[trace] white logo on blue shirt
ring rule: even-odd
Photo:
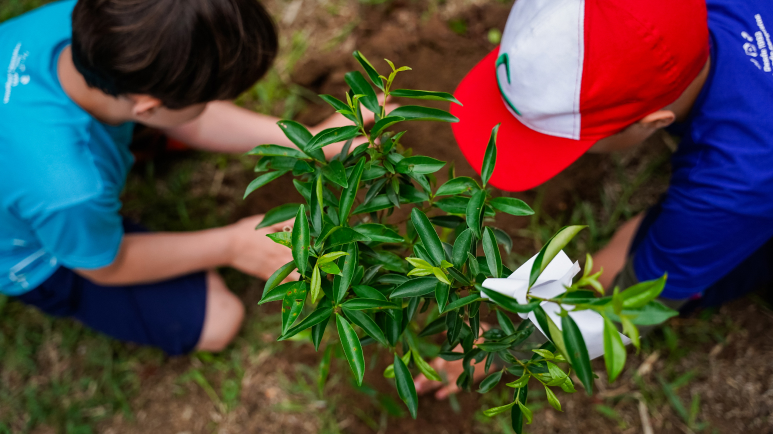
[[[4,104],[8,104],[10,100],[12,89],[19,85],[27,85],[30,81],[30,76],[25,74],[24,73],[26,69],[25,62],[29,54],[29,52],[20,53],[22,44],[18,43],[15,47],[12,54],[7,74],[7,79],[5,85],[5,92],[3,102]]]
[[[759,69],[768,72],[773,71],[773,43],[760,14],[756,14],[754,18],[759,30],[755,32],[753,36],[744,31],[740,34],[746,41],[743,45],[744,52],[750,57],[750,61]]]

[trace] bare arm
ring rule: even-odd
[[[621,225],[607,245],[593,256],[594,273],[603,269],[604,273],[600,276],[599,281],[605,288],[609,288],[617,275],[622,270],[626,263],[627,259],[628,251],[642,219],[645,214],[640,214]]]
[[[281,119],[271,116],[263,115],[237,106],[230,102],[216,101],[208,103],[204,112],[194,120],[181,126],[165,130],[167,135],[195,147],[208,151],[230,153],[244,153],[261,144],[275,144],[284,146],[295,147],[293,143],[286,138],[280,127],[276,123]],[[351,125],[351,121],[340,114],[336,113],[324,121],[308,130],[315,134],[323,129]],[[326,157],[330,158],[340,152],[343,142],[323,147]],[[366,123],[371,123],[374,115],[365,109],[363,113]],[[388,104],[387,111],[394,109],[396,105]]]
[[[226,227],[186,233],[163,233],[129,234],[124,237],[118,255],[112,264],[103,268],[92,270],[76,270],[79,274],[97,283],[105,285],[123,285],[154,282],[221,266],[231,266],[265,280],[279,267],[293,259],[289,248],[276,244],[265,235],[279,231],[288,223],[282,223],[256,231],[254,229],[263,216],[253,216]]]

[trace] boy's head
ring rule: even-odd
[[[112,96],[132,98],[135,114],[143,115],[156,110],[166,110],[167,121],[201,112],[206,102],[233,99],[250,87],[265,74],[273,62],[278,46],[276,30],[271,17],[257,0],[79,0],[73,12],[72,58],[76,68],[90,86]]]
[[[517,0],[509,17],[499,49],[491,53],[466,76],[454,95],[465,105],[451,110],[461,121],[453,125],[454,133],[465,156],[476,170],[481,168],[488,136],[493,126],[501,122],[498,138],[498,157],[491,183],[502,189],[516,191],[531,188],[554,176],[595,145],[597,150],[609,150],[630,145],[673,121],[673,113],[664,109],[674,104],[696,79],[706,65],[709,45],[705,0],[684,0],[677,2],[666,0]]]

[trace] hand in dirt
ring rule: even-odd
[[[232,241],[232,252],[229,265],[245,273],[252,275],[261,279],[266,280],[278,269],[285,264],[293,260],[291,249],[276,243],[265,235],[285,230],[292,230],[293,220],[279,223],[258,230],[254,229],[263,219],[264,215],[255,215],[241,220],[227,227]],[[295,271],[286,278],[284,282],[296,281],[301,276]]]
[[[325,129],[352,125],[353,122],[339,113],[335,113],[315,126],[309,129],[311,133],[315,135]],[[341,152],[345,142],[339,142],[327,146],[323,148],[325,156],[329,159]],[[366,126],[374,124],[374,114],[368,110],[363,108],[362,112]],[[387,99],[386,114],[400,106],[394,103],[390,103],[390,98]],[[363,137],[355,138],[351,149],[363,143],[367,142],[367,139]],[[378,99],[381,103],[384,99],[384,94],[379,94]]]

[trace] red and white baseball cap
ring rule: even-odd
[[[499,123],[496,166],[490,181],[496,187],[510,191],[522,191],[541,184],[571,164],[599,140],[617,133],[646,116],[674,102],[702,70],[709,56],[709,41],[705,0],[517,0],[509,16],[499,48],[487,55],[462,81],[454,94],[465,106],[454,105],[450,111],[461,120],[452,126],[459,145],[470,164],[479,172],[491,129]]]

